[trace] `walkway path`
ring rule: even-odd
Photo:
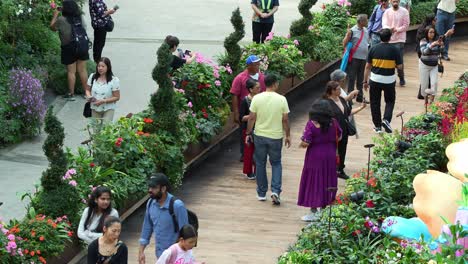
[[[194,251],[199,261],[227,264],[242,263],[276,263],[278,257],[296,240],[296,236],[305,224],[299,218],[306,213],[307,209],[296,206],[297,193],[305,150],[298,148],[300,137],[308,117],[308,108],[317,95],[312,94],[301,102],[292,105],[291,126],[293,144],[291,148],[283,150],[283,186],[282,203],[280,207],[273,207],[270,202],[258,202],[255,197],[255,183],[246,179],[241,175],[241,165],[238,161],[238,150],[235,145],[220,152],[214,157],[209,159],[184,181],[183,187],[178,193],[189,208],[198,214],[200,222],[199,246]],[[405,110],[405,120],[424,111],[423,101],[416,99],[417,89],[419,85],[416,53],[411,52],[405,55],[407,82],[406,87],[397,87],[397,101],[394,114]],[[369,107],[355,117],[361,134],[359,139],[351,138],[348,145],[347,172],[351,174],[367,166],[367,152],[363,145],[372,142],[373,134]],[[468,54],[468,39],[451,44],[451,55],[452,61],[445,64],[446,72],[439,82],[440,87],[449,87],[468,66],[462,54]],[[128,219],[122,238],[129,247],[129,263],[137,263],[138,239],[144,211],[144,207]],[[154,243],[147,250],[148,263],[154,263]],[[399,129],[401,120],[395,118],[392,122],[392,126]],[[344,186],[344,181],[339,179],[340,191]]]

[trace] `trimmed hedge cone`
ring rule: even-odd
[[[298,9],[300,13],[303,17],[293,22],[292,23],[290,27],[290,33],[291,37],[294,37],[304,35],[308,32],[308,28],[313,18],[313,16],[310,10],[315,4],[318,0],[301,0],[301,1],[298,6]]]
[[[245,34],[245,25],[241,16],[239,7],[232,12],[232,15],[230,21],[233,26],[235,31],[231,33],[228,37],[226,37],[224,42],[224,46],[227,52],[227,56],[222,63],[224,65],[229,64],[234,73],[236,73],[242,69],[239,68],[240,64],[240,60],[242,55],[242,50],[238,42],[244,38]]]

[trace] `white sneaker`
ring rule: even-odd
[[[266,201],[266,196],[259,196],[257,193],[257,197],[256,195],[258,201]]]
[[[432,89],[425,89],[425,93],[429,95],[431,95],[435,94],[434,90]]]
[[[301,216],[301,220],[305,222],[311,222],[317,220],[318,220],[318,218],[316,214],[317,213],[311,213],[306,215],[302,217]]]

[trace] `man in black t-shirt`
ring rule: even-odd
[[[252,19],[253,41],[257,43],[263,43],[268,35],[272,30],[273,25],[274,21],[274,14],[278,9],[279,4],[279,0],[251,0],[251,5],[254,12]]]
[[[394,46],[388,43],[391,37],[392,33],[390,29],[383,29],[380,33],[381,43],[374,46],[370,49],[367,60],[364,76],[364,89],[367,91],[370,86],[370,99],[372,120],[374,124],[374,131],[381,134],[383,125],[383,127],[387,133],[392,133],[392,129],[390,124],[392,117],[396,97],[395,86],[396,80],[395,69],[402,69],[402,58],[398,49]],[[381,112],[380,108],[382,91],[384,92],[385,110],[383,119],[381,119]]]
[[[173,59],[170,66],[171,66],[172,70],[173,71],[174,71],[183,66],[185,63],[190,64],[195,58],[195,53],[191,52],[188,54],[184,54],[173,55]],[[169,45],[171,53],[176,51],[179,44],[180,43],[178,38],[174,36],[168,35],[165,40],[165,42]],[[182,57],[186,55],[187,55],[191,56],[188,58],[184,58]]]

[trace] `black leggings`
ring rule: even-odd
[[[103,28],[94,28],[94,34],[93,53],[93,58],[96,63],[98,62],[102,55],[103,47],[104,49],[106,39],[107,31]]]
[[[264,43],[265,39],[271,31],[273,26],[273,23],[266,23],[252,22],[253,40],[254,42],[259,43]]]

